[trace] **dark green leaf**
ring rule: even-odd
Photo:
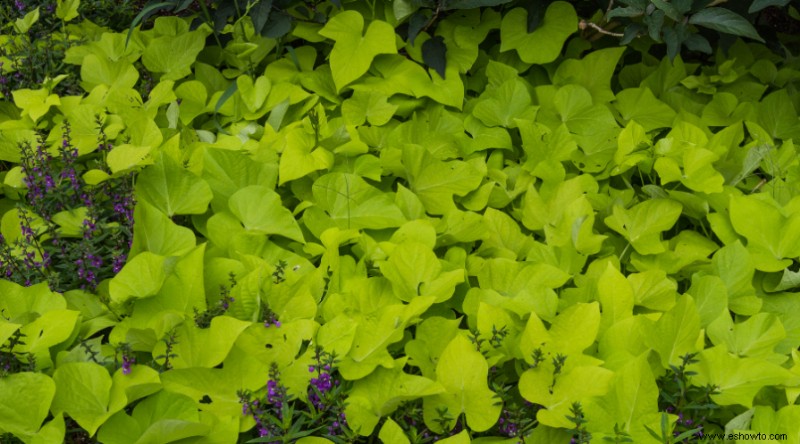
[[[623,0],[620,2],[629,6],[644,10],[647,6],[649,4],[647,0]]]
[[[745,18],[727,9],[718,7],[709,7],[698,12],[689,18],[689,23],[694,25],[701,26],[721,32],[735,35],[748,37],[759,41],[764,42],[755,29]]]
[[[674,60],[678,54],[682,43],[677,32],[671,27],[667,27],[663,29],[663,39],[666,44],[667,48],[667,54],[670,60]]]
[[[175,12],[180,12],[184,10],[190,6],[194,1],[195,0],[184,0],[184,2],[178,6],[175,10]]]
[[[663,11],[666,16],[677,22],[681,21],[682,17],[681,13],[677,10],[673,4],[668,2],[664,0],[651,0],[653,5],[655,5],[659,10]]]
[[[623,37],[620,41],[620,45],[626,45],[630,43],[635,38],[636,38],[643,29],[643,26],[637,23],[632,23],[627,26],[624,31]]]
[[[446,55],[447,49],[444,40],[441,36],[435,36],[432,39],[425,41],[422,47],[422,52],[423,60],[427,66],[434,69],[443,79],[445,75],[446,61]]]
[[[513,0],[448,0],[450,1],[445,0],[445,10],[462,9],[471,9],[483,7],[490,7],[497,6],[503,4],[509,3]]]
[[[661,34],[665,15],[663,11],[657,10],[645,19],[645,23],[647,24],[648,28],[648,32],[651,38],[657,42],[661,42],[662,40]]]
[[[235,6],[231,3],[224,3],[223,5],[217,8],[214,12],[214,28],[215,32],[220,33],[228,22],[230,18],[235,15]]]
[[[790,0],[754,0],[748,9],[748,13],[754,13],[771,6],[776,6],[783,7],[790,3]]]
[[[252,20],[256,35],[261,33],[270,16],[270,12],[272,8],[272,0],[262,0],[250,9],[250,16]]]
[[[331,0],[331,3],[339,9],[343,9],[342,8],[341,0]]]
[[[672,0],[671,3],[678,12],[682,15],[688,13],[692,8],[692,0]]]
[[[413,46],[416,38],[419,33],[425,26],[428,22],[428,18],[422,11],[417,11],[410,17],[409,21],[408,36],[408,40],[409,44]]]
[[[712,54],[712,49],[707,39],[699,34],[691,34],[683,43],[689,50],[694,51],[702,52],[708,54]]]
[[[527,25],[527,31],[529,34],[536,30],[539,26],[541,22],[544,15],[546,8],[541,0],[531,0],[526,3],[526,9],[528,14]]]
[[[618,7],[620,8],[615,8],[608,12],[606,16],[607,20],[610,20],[617,17],[637,17],[642,15],[645,13],[644,9],[640,9],[635,7]]]
[[[291,30],[292,22],[292,17],[283,11],[276,11],[275,13],[271,14],[269,19],[263,29],[261,35],[268,38],[279,38],[284,36]]]

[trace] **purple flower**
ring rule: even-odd
[[[135,363],[135,358],[130,357],[126,355],[123,355],[123,359],[122,368],[123,374],[126,375],[130,374],[132,370],[131,365]]]
[[[120,272],[121,269],[124,265],[126,261],[126,256],[124,253],[120,253],[120,254],[113,257],[113,262],[112,269],[115,274]]]
[[[15,0],[15,6],[19,12],[23,12],[24,11],[26,7],[25,3],[21,0]]]

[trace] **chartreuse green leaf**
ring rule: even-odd
[[[679,161],[674,157],[659,157],[656,161],[654,167],[661,178],[662,184],[667,184],[672,182],[679,181],[691,190],[709,194],[722,192],[725,179],[714,167],[713,163],[720,157],[713,152],[703,148],[692,147],[684,150],[681,161]]]
[[[0,319],[0,343],[5,343],[21,326],[21,324],[14,323],[10,322],[4,319]]]
[[[671,365],[678,365],[682,362],[681,357],[688,353],[696,352],[698,338],[700,334],[700,318],[693,299],[688,295],[682,295],[678,300],[675,306],[661,317],[654,325],[652,330],[645,338],[646,344],[660,354],[662,366],[667,369]]]
[[[53,374],[53,378],[58,388],[55,395],[51,409],[54,414],[65,412],[84,429],[92,435],[113,414],[125,407],[127,399],[112,392],[112,378],[104,367],[91,362],[75,362],[59,366]]]
[[[458,333],[460,320],[451,320],[436,316],[434,316],[424,320],[424,321],[416,326],[416,334],[414,339],[406,343],[405,348],[406,355],[410,358],[409,364],[419,368],[423,376],[431,379],[436,377],[436,368],[435,364],[441,354],[450,342]]]
[[[780,320],[774,313],[759,313],[742,322],[734,324],[729,314],[725,312],[713,322],[707,329],[708,336],[715,345],[726,345],[729,351],[737,356],[763,359],[774,362],[781,362],[785,361],[785,356],[775,354],[775,347],[786,338],[786,332]]]
[[[529,171],[535,176],[547,181],[559,182],[564,179],[566,172],[562,162],[569,160],[574,152],[578,150],[577,144],[566,125],[562,124],[558,125],[556,129],[552,130],[546,125],[536,122],[519,122],[519,129],[522,140],[522,146],[527,156],[523,167]]]
[[[366,377],[353,382],[353,386],[348,395],[348,404],[345,411],[349,426],[363,436],[371,436],[381,417],[389,415],[397,409],[401,403],[424,397],[443,393],[445,389],[441,383],[421,376],[410,375],[402,371],[403,363],[399,363],[391,369],[379,368]]]
[[[771,406],[755,406],[751,412],[755,411],[749,426],[736,429],[747,433],[747,430],[751,430],[774,435],[781,433],[787,436],[796,436],[800,431],[800,406],[791,405],[781,407],[776,413]]]
[[[523,198],[522,221],[526,228],[544,231],[549,245],[558,246],[564,246],[571,245],[578,251],[585,254],[590,254],[598,252],[606,236],[596,235],[593,230],[594,220],[594,211],[585,195],[597,193],[598,185],[591,175],[580,175],[550,187],[540,186],[541,192],[531,185]]]
[[[408,301],[419,296],[433,296],[437,302],[443,302],[451,297],[456,285],[464,281],[464,274],[462,269],[449,271],[442,273],[442,265],[429,246],[416,242],[404,242],[396,247],[390,255],[388,260],[380,264],[381,273],[391,282],[395,296],[404,301]]]
[[[30,90],[32,89],[21,89],[12,91],[12,94],[15,105],[22,110],[22,116],[29,116],[35,123],[49,111],[51,107],[62,105],[59,96],[55,94],[50,94],[50,91],[46,89]]]
[[[142,401],[134,408],[132,416],[143,432],[136,442],[138,444],[146,444],[169,443],[192,437],[205,436],[210,432],[210,425],[201,423],[197,402],[186,396],[162,390],[156,394],[148,397]]]
[[[195,117],[207,112],[207,106],[208,92],[204,84],[197,80],[189,80],[182,83],[175,88],[175,95],[181,102],[179,106],[179,115],[181,123],[185,125],[189,125]]]
[[[241,413],[241,407],[236,392],[244,387],[249,387],[253,389],[264,386],[263,377],[260,385],[251,387],[243,382],[242,374],[235,373],[227,369],[213,368],[201,368],[196,367],[190,368],[173,370],[162,374],[161,379],[165,390],[187,396],[196,401],[202,400],[206,395],[212,402],[202,405],[203,410],[219,417],[236,417],[238,422],[238,417]],[[99,431],[102,433],[105,426]]]
[[[51,291],[46,283],[41,283],[26,287],[4,279],[0,279],[0,292],[3,296],[0,300],[0,310],[3,314],[3,318],[13,322],[19,317],[26,316],[31,312],[42,314],[54,310],[63,310],[67,308],[67,304],[64,298],[58,294]]]
[[[152,146],[141,146],[129,144],[123,144],[114,147],[108,155],[106,161],[112,173],[116,173],[134,168],[134,167],[152,164],[153,162],[149,155],[152,150]]]
[[[191,74],[191,67],[198,55],[205,45],[205,39],[207,35],[207,28],[201,27],[194,31],[184,30],[173,35],[162,35],[149,41],[142,55],[142,63],[150,72],[161,73],[161,80],[178,80]],[[159,26],[159,22],[178,21],[183,19],[175,17],[161,17],[156,20],[156,26]]]
[[[700,327],[705,328],[713,321],[728,310],[728,292],[724,282],[720,277],[712,275],[703,276],[696,274],[692,276],[691,287],[687,290],[687,294],[691,295],[695,302],[697,307],[697,311],[700,317]]]
[[[155,319],[160,312],[169,311],[182,312],[192,317],[195,309],[202,311],[206,309],[206,296],[204,286],[204,263],[203,259],[207,244],[207,242],[199,245],[193,250],[177,260],[155,296],[137,300],[133,314]]]
[[[553,289],[560,287],[568,280],[570,276],[554,266],[544,263],[538,263],[534,265],[506,258],[493,258],[485,262],[477,275],[480,288],[474,288],[468,292],[464,300],[463,309],[471,321],[477,315],[480,302],[503,308],[522,317],[534,311],[541,318],[551,321],[555,316],[558,305],[558,298]]]
[[[390,418],[387,418],[384,423],[377,437],[384,443],[391,444],[410,444],[410,441],[403,430],[395,421]]]
[[[131,372],[126,374],[119,368],[112,376],[112,380],[111,397],[125,398],[128,404],[159,391],[162,387],[160,379],[160,374],[154,369],[148,366],[143,365],[131,366]]]
[[[125,264],[120,272],[110,281],[109,290],[111,300],[113,304],[121,305],[133,298],[140,299],[155,296],[161,287],[173,262],[162,256],[147,251],[139,254]]]
[[[181,339],[173,350],[178,355],[171,361],[174,368],[182,368],[203,367],[212,368],[220,364],[224,360],[241,332],[250,325],[250,322],[243,321],[227,316],[217,316],[212,319],[209,329],[200,329],[192,323],[184,323],[176,330]]]
[[[758,117],[757,123],[773,138],[778,139],[793,139],[797,140],[800,135],[798,128],[798,115],[790,96],[785,90],[780,89],[765,97],[762,101],[758,103],[756,114]]]
[[[58,0],[56,10],[56,16],[67,23],[78,16],[78,9],[80,4],[80,0]]]
[[[318,34],[336,41],[330,56],[330,64],[334,82],[338,91],[367,72],[374,58],[380,54],[393,54],[397,53],[395,32],[392,26],[383,21],[375,20],[370,23],[364,35],[364,19],[361,14],[353,10],[342,12],[331,18]]]
[[[364,297],[375,299],[375,294],[371,292],[372,288],[364,286],[358,290],[361,300],[361,309],[368,312],[360,314],[354,319],[358,326],[350,352],[342,361],[339,368],[343,376],[347,379],[357,379],[365,376],[373,371],[379,365],[388,368],[393,368],[394,362],[385,347],[402,339],[404,329],[410,321],[423,313],[434,301],[433,297],[416,297],[408,304],[397,304],[385,305],[375,310],[364,310],[368,304]],[[375,303],[370,300],[369,304]]]
[[[59,444],[64,442],[66,430],[66,426],[63,415],[56,415],[53,419],[46,423],[42,427],[30,441],[31,444]]]
[[[519,385],[520,394],[529,402],[542,405],[546,408],[538,411],[536,418],[541,424],[553,427],[562,427],[569,428],[571,424],[567,418],[571,404],[578,401],[583,402],[590,397],[605,395],[609,389],[609,384],[614,374],[610,370],[591,365],[571,365],[569,355],[566,361],[566,366],[554,377],[554,368],[551,360],[545,361],[535,368],[526,370],[520,378]]]
[[[585,359],[581,357],[583,351],[595,342],[601,323],[600,305],[595,303],[577,303],[562,311],[551,323],[550,330],[546,329],[541,319],[536,314],[532,313],[520,338],[519,348],[526,362],[533,363],[532,354],[538,348],[553,355],[560,353],[574,359],[570,362]],[[582,325],[579,329],[573,326]]]
[[[494,88],[487,88],[477,100],[472,112],[474,116],[489,127],[498,127],[513,128],[517,127],[516,119],[531,120],[535,117],[537,108],[532,105],[532,99],[524,82],[516,77],[506,81]]]
[[[668,274],[674,274],[693,264],[697,265],[709,263],[708,257],[719,247],[712,240],[692,230],[683,230],[676,236],[663,243],[667,251],[658,254],[644,255],[635,251],[631,252],[631,264],[639,271],[663,270]]]
[[[321,209],[325,211],[338,227],[344,229],[381,229],[399,226],[406,220],[390,194],[383,192],[367,183],[364,179],[354,174],[340,173],[325,174],[313,183],[313,193],[314,199]]]
[[[544,64],[554,61],[560,54],[563,46],[568,37],[577,31],[578,20],[577,15],[572,5],[563,1],[557,1],[550,4],[545,12],[540,24],[532,33],[528,33],[528,12],[523,8],[515,8],[504,15],[500,28],[501,34],[501,51],[516,50],[521,60],[527,63],[536,64]]]
[[[667,273],[662,270],[651,270],[640,273],[629,274],[627,278],[633,288],[635,304],[644,307],[654,310],[663,311],[669,310],[675,303],[677,296],[677,283],[673,280],[667,277]]]
[[[353,323],[351,318],[343,313],[322,324],[318,330],[316,343],[324,349],[339,356],[347,354],[351,348],[356,332],[357,324]]]
[[[216,392],[224,400],[225,416],[241,414],[241,405],[236,405],[236,390],[243,388],[255,390],[265,387],[264,374],[268,374],[272,361],[277,364],[281,373],[281,379],[291,393],[305,397],[301,394],[307,392],[310,375],[307,367],[314,362],[314,347],[306,349],[305,354],[301,354],[301,348],[305,349],[308,341],[312,340],[318,323],[308,320],[297,320],[283,323],[280,328],[264,328],[263,323],[255,323],[241,334],[223,364],[224,376],[237,383],[233,385],[223,377],[210,379],[215,373],[213,369],[200,373],[210,377],[203,382],[205,390]],[[188,389],[195,390],[192,397],[197,400],[202,397],[202,393],[192,388],[192,376],[197,369],[180,370],[190,373],[181,378]],[[225,389],[224,398],[217,385],[221,382]]]
[[[273,162],[256,162],[243,151],[234,151],[223,149],[206,148],[203,158],[203,168],[202,177],[210,186],[214,195],[211,205],[215,210],[220,211],[228,208],[228,200],[236,191],[249,185],[263,185],[273,190],[277,182],[278,168],[277,159]]]
[[[590,92],[593,102],[597,104],[607,103],[614,99],[614,94],[611,88],[611,80],[617,64],[625,50],[624,47],[612,47],[589,52],[583,59],[567,59],[559,65],[553,77],[553,84],[559,86],[571,84],[580,85]]]
[[[23,372],[8,375],[0,379],[0,429],[25,440],[29,439],[39,430],[49,411],[56,391],[56,383],[47,375],[40,373]]]
[[[388,102],[388,96],[382,94],[378,92],[355,91],[351,97],[342,103],[342,114],[348,124],[360,126],[366,122],[373,126],[382,126],[389,122],[399,107]]]
[[[170,156],[160,151],[154,158],[156,163],[139,174],[136,186],[137,194],[145,199],[162,212],[171,217],[177,214],[201,214],[205,212],[212,197],[212,191],[208,184],[201,178],[183,168]]]
[[[371,91],[376,90],[389,96],[399,93],[418,98],[429,97],[438,103],[459,109],[463,106],[465,89],[457,67],[453,64],[448,64],[444,80],[438,75],[429,75],[423,67],[404,56],[398,55],[378,57],[374,63],[374,68],[382,75],[382,79],[375,77],[371,78],[368,86],[364,85],[361,89]],[[352,85],[355,90],[359,89],[359,85]]]
[[[552,108],[547,110],[543,107],[536,119],[554,128],[563,123],[572,135],[581,149],[583,156],[573,156],[573,160],[582,170],[594,172],[602,171],[611,159],[616,145],[614,141],[620,131],[615,119],[607,106],[593,98],[589,90],[579,84],[567,84],[557,90],[552,98]]]
[[[620,91],[616,96],[615,107],[619,112],[624,122],[634,121],[642,126],[646,132],[661,128],[670,127],[677,113],[669,106],[655,97],[649,88],[643,87],[641,88],[630,88]]]
[[[300,242],[304,242],[303,235],[296,221],[289,210],[283,206],[279,195],[274,191],[264,186],[253,185],[241,189],[232,195],[229,201],[230,210],[243,224],[246,230],[256,233],[275,234]]]
[[[250,113],[255,113],[254,117],[262,115],[259,111],[264,104],[269,94],[272,85],[269,79],[265,76],[260,76],[254,80],[249,75],[241,75],[236,78],[237,89],[242,102]],[[265,109],[262,113],[266,113]]]
[[[590,304],[580,303],[571,306],[554,318],[548,331],[538,316],[532,313],[520,338],[519,349],[527,363],[534,364],[533,356],[541,352],[546,359],[524,372],[519,381],[520,393],[528,401],[544,405],[547,408],[539,411],[536,418],[543,424],[558,427],[569,427],[569,422],[566,418],[571,403],[606,393],[613,373],[597,366],[601,361],[583,354],[583,351],[595,342],[601,323],[599,304],[595,302]],[[554,377],[555,368],[554,359],[559,355],[565,357],[563,369]],[[592,380],[594,384],[580,384],[580,380]],[[574,328],[578,324],[582,328]]]
[[[40,16],[39,7],[37,7],[31,11],[27,13],[22,17],[15,20],[15,24],[14,29],[21,34],[26,34],[35,23],[39,20]]]
[[[800,383],[800,378],[781,366],[765,360],[747,357],[743,358],[737,357],[728,352],[727,347],[723,345],[719,345],[712,348],[708,348],[699,353],[698,358],[699,362],[690,368],[697,373],[693,378],[694,384],[705,385],[716,385],[721,393],[711,395],[712,400],[720,406],[739,404],[748,408],[752,406],[755,394],[765,386],[776,385],[794,386]]]
[[[488,364],[486,360],[468,339],[462,335],[456,335],[443,351],[436,366],[437,379],[446,392],[424,398],[424,416],[426,425],[432,430],[441,433],[446,431],[434,420],[437,416],[437,409],[445,408],[454,419],[464,413],[466,417],[466,422],[470,429],[477,432],[488,430],[495,424],[502,410],[502,404],[497,402],[499,397],[487,386]],[[451,427],[456,424],[452,421]]]
[[[753,282],[753,277],[755,273],[755,267],[750,254],[741,242],[737,241],[721,248],[715,254],[711,262],[717,275],[721,278],[725,285],[728,295],[728,308],[735,313],[750,316],[756,314],[761,308],[761,298],[757,297]]]
[[[788,214],[773,200],[769,194],[759,194],[746,196],[732,196],[729,209],[731,222],[736,232],[747,239],[747,248],[752,258],[754,266],[757,270],[772,272],[781,271],[792,263],[791,259],[800,256],[800,212]]]
[[[764,290],[770,292],[777,292],[794,289],[800,286],[800,273],[787,268],[783,270],[783,271],[780,275],[776,274],[769,275],[765,280],[763,284]]]
[[[598,298],[601,304],[602,310],[601,322],[599,334],[601,337],[610,326],[626,318],[633,316],[634,297],[633,288],[623,274],[610,263],[608,263],[597,283]]]
[[[659,421],[661,415],[658,410],[659,389],[648,361],[649,352],[645,352],[627,362],[615,372],[609,386],[608,393],[601,398],[590,399],[584,409],[588,420],[587,427],[590,431],[602,431],[609,434],[613,434],[614,424],[618,424],[620,429],[630,434],[635,442],[648,443],[657,442],[649,434],[645,426],[652,428],[656,431],[660,430]]]
[[[112,61],[106,58],[96,54],[88,54],[83,59],[81,66],[81,86],[85,89],[90,91],[99,85],[106,85],[112,90],[129,91],[134,87],[139,78],[139,74],[133,64],[124,60]]]
[[[411,189],[423,203],[427,211],[432,214],[444,214],[454,207],[453,195],[463,196],[477,188],[482,181],[483,177],[478,170],[469,163],[455,160],[443,162],[435,158],[425,147],[418,145],[409,145],[403,148],[402,161],[408,175],[408,179]]]
[[[314,171],[331,168],[334,162],[334,154],[324,148],[318,146],[314,134],[302,127],[298,126],[287,130],[279,166],[279,184],[283,184],[289,181],[301,178]]]
[[[14,348],[15,352],[24,353],[30,353],[36,357],[37,368],[46,368],[51,366],[51,354],[49,348],[68,340],[76,334],[79,326],[78,319],[80,312],[71,310],[48,310],[32,322],[22,326],[19,330],[24,336],[24,343]]]
[[[677,222],[682,210],[682,205],[672,200],[658,199],[651,199],[633,206],[627,210],[618,205],[613,206],[612,215],[605,218],[605,222],[608,227],[619,233],[628,240],[635,250],[641,254],[655,254],[667,251],[661,240],[661,233],[669,229]]]

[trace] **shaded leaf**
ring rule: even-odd
[[[761,42],[764,42],[755,29],[745,18],[728,9],[717,7],[708,7],[692,15],[689,19],[690,24],[701,26],[720,32],[741,36],[748,37]]]
[[[428,67],[432,68],[443,78],[445,77],[446,59],[447,48],[442,37],[440,36],[437,36],[425,41],[422,46],[422,52],[423,60]]]

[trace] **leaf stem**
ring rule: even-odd
[[[624,37],[624,33],[618,33],[609,31],[598,25],[592,22],[588,21],[582,18],[579,23],[579,30],[586,30],[587,28],[591,28],[601,34],[607,35],[620,38]]]

